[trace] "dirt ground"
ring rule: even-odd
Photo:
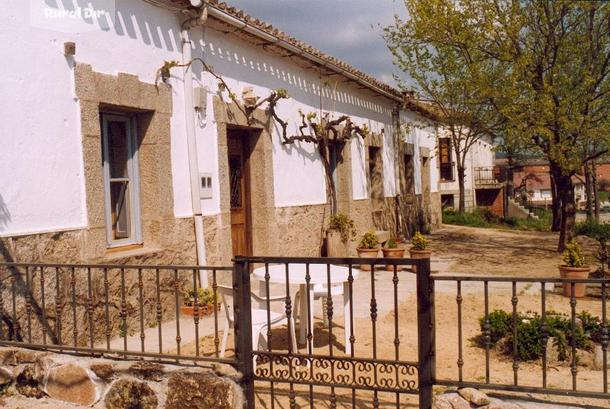
[[[537,232],[480,228],[445,225],[429,236],[430,247],[433,251],[433,259],[446,259],[449,263],[448,272],[482,275],[505,275],[547,277],[557,275],[557,267],[561,260],[561,255],[557,253],[558,233]],[[587,262],[591,264],[597,263],[594,257],[596,250],[596,241],[587,238],[579,237],[578,241],[583,245]]]
[[[545,233],[507,231],[458,227],[451,226],[440,230],[433,234],[430,241],[434,260],[445,259],[441,274],[462,273],[493,275],[516,275],[524,277],[549,277],[558,275],[557,268],[560,258],[555,251],[557,235]],[[398,308],[398,335],[396,331],[394,311],[377,318],[374,325],[370,318],[358,318],[354,353],[357,358],[373,358],[394,360],[397,354],[395,339],[399,340],[398,355],[400,361],[417,361],[417,330],[416,297],[412,293]],[[435,295],[436,341],[436,379],[458,380],[458,334],[456,292],[454,283],[438,285]],[[485,382],[485,350],[474,345],[471,339],[481,333],[478,319],[484,315],[483,283],[464,283],[462,313],[463,380],[468,381]],[[333,321],[332,338],[319,320],[316,324],[313,353],[319,355],[330,355],[331,349],[334,356],[344,356],[342,318]],[[290,386],[286,384],[257,382],[257,402],[260,407],[271,408],[271,387],[274,395],[273,408],[290,408]],[[296,407],[330,408],[331,389],[316,386],[310,391],[308,386],[293,385]],[[513,361],[495,351],[490,352],[491,383],[513,384]],[[351,389],[335,389],[337,407],[370,408],[374,395],[369,392],[356,392],[353,397]],[[518,286],[518,312],[534,311],[540,313],[541,305],[539,284]],[[489,309],[512,311],[510,284],[493,284],[489,285]],[[518,374],[519,385],[542,387],[542,367],[539,361],[519,363]],[[572,389],[572,376],[569,365],[553,363],[547,371],[549,388]],[[602,391],[603,371],[595,371],[579,365],[577,377],[577,390]],[[552,395],[522,395],[532,399],[539,399],[546,402],[568,403],[584,407],[610,407],[610,400],[569,398]],[[400,407],[417,407],[416,396],[379,393],[379,407],[397,407],[397,398]],[[546,310],[570,314],[569,298],[547,292]],[[585,298],[577,301],[576,312],[584,310],[601,317],[601,299]],[[363,382],[374,378],[392,380],[395,374],[375,371],[370,367],[362,367],[355,373]],[[288,334],[285,328],[274,329],[271,348],[276,351],[286,351]],[[307,377],[312,368],[304,365],[283,365],[275,363],[275,369],[298,372]],[[214,351],[212,336],[200,341],[202,351]],[[330,369],[314,366],[314,372],[321,377],[328,376]],[[595,251],[593,241],[585,241],[584,245],[589,256]],[[335,368],[335,376],[352,373],[350,369]],[[401,378],[416,379],[416,375],[400,374]],[[308,353],[307,346],[301,344],[299,353]],[[259,364],[259,370],[268,370],[268,364]],[[375,328],[376,343],[373,349],[373,328]],[[185,350],[193,349],[195,345],[188,345]],[[392,302],[392,300],[378,300],[378,302]],[[228,352],[232,354],[232,343]]]

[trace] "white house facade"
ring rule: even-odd
[[[465,185],[465,211],[471,211],[476,208],[488,208],[499,216],[504,216],[503,183],[500,183],[498,173],[494,166],[495,154],[491,137],[483,136],[473,143],[466,154]],[[439,180],[442,208],[458,208],[459,200],[459,186],[455,153],[451,145],[451,139],[447,132],[440,131],[438,141],[439,169]]]
[[[325,169],[315,144],[304,141],[285,144],[282,127],[264,104],[246,115],[235,102],[286,90],[287,98],[278,99],[274,113],[287,124],[287,136],[299,135],[304,113],[334,119],[346,115],[354,125],[368,129],[365,139],[356,135],[338,149],[331,161],[339,211],[354,219],[358,233],[382,229],[404,234],[440,223],[440,211],[439,168],[435,154],[436,128],[402,128],[421,114],[405,110],[402,93],[236,9],[212,0],[198,9],[181,0],[118,0],[104,18],[85,19],[85,28],[74,29],[52,22],[33,21],[34,8],[20,0],[8,0],[0,14],[3,26],[0,38],[5,59],[0,85],[4,96],[0,172],[0,244],[4,259],[21,261],[42,260],[70,262],[140,259],[166,263],[223,264],[238,254],[319,256],[330,211]],[[171,61],[189,65],[158,71]],[[39,7],[65,7],[44,2]],[[228,87],[219,87],[219,76]],[[214,69],[211,73],[198,59]]]

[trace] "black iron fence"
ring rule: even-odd
[[[607,350],[610,339],[605,308],[609,280],[430,275],[430,259],[237,257],[232,267],[96,265],[16,263],[0,263],[0,344],[65,352],[194,364],[216,361],[233,365],[241,372],[249,408],[264,400],[267,407],[318,407],[320,403],[353,407],[402,407],[417,400],[420,408],[431,408],[433,385],[609,399]],[[202,272],[208,276],[211,291],[211,316],[202,316],[199,312],[204,303],[199,293]],[[584,351],[598,348],[599,368],[594,371],[583,369]],[[182,293],[191,289],[193,315],[185,316],[181,309],[186,301]],[[550,362],[550,345],[563,351],[562,363]],[[577,299],[580,284],[588,284],[590,296]],[[557,283],[565,286],[567,297],[552,291]],[[500,341],[497,328],[505,330]],[[530,340],[527,349],[520,341]]]
[[[454,285],[455,303],[455,328],[457,345],[454,352],[457,356],[455,372],[435,377],[434,383],[440,385],[520,392],[609,399],[608,386],[608,344],[610,339],[606,311],[606,301],[610,279],[523,278],[483,276],[431,276],[431,282]],[[480,319],[480,335],[469,338],[464,333],[465,320],[464,313],[464,286],[469,286],[470,302],[470,320]],[[473,354],[484,354],[483,364],[468,377],[464,372],[465,361],[473,359]],[[468,356],[464,352],[467,343],[477,343],[478,352],[471,349]],[[580,298],[582,290],[577,287],[588,286],[588,297]],[[473,306],[483,310],[479,317],[472,317]],[[520,377],[525,371],[520,368],[526,364],[527,376],[525,380]],[[591,369],[591,362],[585,361],[591,358],[596,359]],[[550,363],[551,354],[558,361]],[[503,328],[507,332],[499,339]],[[496,287],[491,295],[490,286]],[[549,381],[550,372],[554,380]],[[556,284],[561,288],[558,294]],[[535,373],[532,377],[532,366]],[[494,366],[499,368],[494,372]],[[585,376],[579,377],[580,372]]]
[[[257,281],[262,295],[259,305],[252,306],[251,323],[256,329],[250,333],[255,339],[244,340],[243,349],[251,345],[253,358],[244,368],[248,377],[251,372],[257,391],[268,391],[268,407],[275,408],[281,396],[290,407],[318,407],[321,403],[336,407],[338,403],[352,407],[390,405],[399,408],[405,405],[405,395],[419,395],[420,407],[431,407],[433,370],[433,316],[432,297],[422,296],[410,315],[403,317],[401,307],[407,294],[430,294],[430,259],[306,258],[251,257],[236,259],[237,271],[253,271],[251,278]],[[322,301],[320,313],[314,312],[317,298]],[[280,301],[279,307],[273,308],[272,301]],[[411,348],[401,346],[408,339]],[[254,401],[253,389],[247,400]],[[245,306],[250,297],[239,302]],[[298,320],[298,335],[295,327]],[[412,271],[418,271],[417,278]]]
[[[237,359],[220,357],[219,321],[225,314],[220,310],[219,281],[232,283],[232,267],[74,264],[8,263],[0,263],[0,344],[65,352],[113,355],[120,357],[143,357],[162,361],[179,360],[194,362],[208,361],[234,363]],[[210,315],[203,316],[204,304],[199,290],[200,274],[209,275],[211,287],[206,308]],[[211,337],[211,350],[202,351],[198,340],[205,336]],[[186,315],[180,311],[186,298],[190,298],[192,314]]]

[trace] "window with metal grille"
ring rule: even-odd
[[[450,138],[439,138],[439,160],[440,176],[441,180],[452,181],[454,180],[453,164],[452,157],[451,146],[451,142]]]

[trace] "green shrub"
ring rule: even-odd
[[[469,213],[460,214],[448,209],[443,212],[443,223],[448,224],[460,225],[474,227],[482,227],[486,228],[491,227],[516,229],[517,230],[540,231],[550,231],[552,216],[550,212],[543,209],[537,211],[539,218],[518,219],[513,217],[501,218],[492,213],[486,209],[478,209]]]
[[[576,224],[574,231],[576,235],[581,235],[589,237],[598,240],[602,239],[606,240],[610,239],[610,223],[600,223],[593,221],[586,221],[581,223]]]
[[[214,303],[214,294],[212,290],[208,288],[204,289],[199,287],[197,290],[197,302],[198,306],[202,306],[211,305]],[[195,300],[195,292],[193,289],[189,289],[185,291],[184,290],[183,294],[184,306],[194,306]]]
[[[503,219],[504,224],[509,225],[507,226],[515,227],[519,225],[519,220],[515,217],[507,217]]]
[[[412,248],[414,250],[425,250],[427,246],[427,241],[425,237],[419,232],[416,232],[413,236],[411,240]]]
[[[353,220],[346,215],[341,213],[337,213],[330,218],[328,229],[338,231],[340,232],[342,242],[347,243],[349,239],[355,238],[356,234],[355,225]]]
[[[567,243],[565,249],[563,253],[563,260],[567,266],[574,267],[581,267],[585,264],[585,259],[583,254],[582,247],[574,240],[570,241],[572,242]]]
[[[393,238],[388,239],[385,244],[385,247],[389,249],[394,249],[398,247],[398,244],[395,238],[391,237]]]
[[[476,212],[460,214],[452,210],[447,210],[443,212],[443,223],[475,227],[491,227],[491,225],[488,221],[483,218],[479,212]]]
[[[546,314],[547,339],[554,338],[554,347],[557,348],[559,359],[565,361],[568,357],[568,351],[571,347],[573,338],[577,349],[591,350],[591,341],[601,343],[601,324],[599,318],[591,316],[588,312],[584,311],[578,315],[581,324],[576,326],[574,334],[572,334],[572,323],[570,317],[550,311]],[[517,341],[517,356],[520,361],[529,361],[539,359],[543,356],[542,333],[542,318],[536,313],[518,313],[516,317]],[[513,314],[500,310],[494,310],[488,316],[490,327],[490,335],[491,347],[503,341],[501,352],[506,355],[513,356],[514,352],[513,323]],[[480,347],[485,347],[484,328],[485,320],[483,316],[479,320],[481,332],[475,339],[475,343]]]
[[[379,242],[375,233],[373,232],[368,232],[363,235],[361,240],[359,244],[359,247],[365,249],[372,249],[376,248],[379,244]]]
[[[511,315],[506,312],[502,310],[495,310],[489,314],[488,317],[490,324],[490,340],[492,346],[502,339],[507,335],[510,330],[511,326]],[[483,316],[479,320],[481,331],[482,333],[484,330],[485,320]]]
[[[596,273],[598,278],[605,278],[606,265],[610,266],[610,255],[608,243],[610,240],[610,224],[606,223],[600,223],[593,221],[578,223],[575,227],[575,234],[587,236],[596,240],[598,244],[598,249],[595,257],[599,263],[599,268]]]
[[[526,361],[539,359],[542,355],[542,340],[541,322],[540,317],[536,316],[528,318],[519,315],[516,321],[517,325],[517,354],[520,361]],[[511,322],[511,335],[507,337],[505,347],[506,345],[506,354],[514,354],[514,339],[512,335],[512,320]]]

